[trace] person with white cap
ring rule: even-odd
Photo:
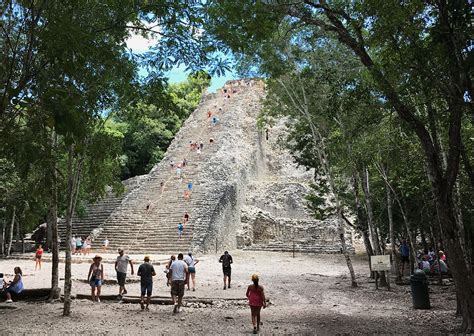
[[[119,255],[116,260],[115,264],[115,268],[117,275],[117,281],[119,285],[119,299],[121,300],[123,296],[127,294],[127,291],[125,287],[125,286],[128,264],[130,264],[131,270],[131,275],[134,275],[134,269],[133,264],[131,260],[128,255],[124,255],[124,251],[121,247],[118,250]]]

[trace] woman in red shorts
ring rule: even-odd
[[[35,271],[37,270],[38,266],[41,271],[41,261],[43,253],[44,252],[41,244],[40,244],[37,249],[35,255]]]

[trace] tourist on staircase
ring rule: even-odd
[[[189,215],[187,211],[186,211],[183,217],[183,224],[187,224],[189,220]]]
[[[183,224],[181,223],[179,223],[178,226],[178,239],[181,240],[184,228]]]

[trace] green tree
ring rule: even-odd
[[[337,40],[348,48],[348,55],[354,55],[365,69],[372,84],[373,94],[388,107],[385,111],[393,110],[397,115],[397,123],[421,148],[423,165],[426,170],[442,235],[450,257],[450,265],[456,285],[458,303],[463,317],[462,331],[472,332],[474,316],[474,296],[470,290],[474,285],[473,273],[464,237],[465,227],[459,215],[461,211],[457,189],[462,147],[473,145],[461,142],[465,115],[472,116],[472,49],[470,45],[470,34],[472,27],[472,13],[468,2],[455,2],[437,1],[431,2],[413,1],[405,3],[370,1],[341,2],[313,1],[307,0],[288,3],[278,2],[251,2],[242,0],[229,3],[214,2],[210,4],[211,30],[234,50],[251,56],[252,60],[265,71],[266,60],[284,60],[285,54],[279,54],[269,50],[275,42],[274,32],[282,32],[278,37],[291,35],[285,39],[295,42],[301,37],[294,33],[305,29],[308,35],[318,37],[320,45]],[[315,46],[308,43],[302,46],[310,52]],[[303,66],[307,60],[303,58],[301,62]]]

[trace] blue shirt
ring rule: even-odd
[[[407,244],[402,244],[400,247],[400,252],[401,256],[408,257],[409,255],[409,248]]]

